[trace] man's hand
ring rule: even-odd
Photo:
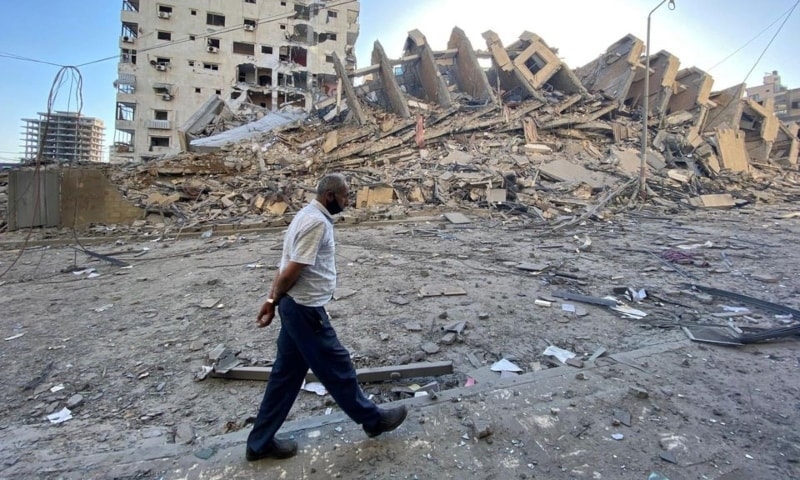
[[[270,325],[275,316],[275,304],[272,300],[264,302],[259,312],[256,323],[258,328],[262,328]]]

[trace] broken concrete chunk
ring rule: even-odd
[[[439,352],[440,351],[440,347],[434,343],[430,342],[428,342],[423,344],[420,348],[427,354],[434,354]]]
[[[456,339],[456,333],[452,332],[449,332],[442,336],[440,341],[441,343],[446,345],[450,345],[454,343]]]
[[[629,386],[629,393],[637,398],[643,399],[647,399],[649,397],[649,393],[646,389],[635,386],[631,386],[630,388]]]

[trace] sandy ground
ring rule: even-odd
[[[688,342],[679,325],[725,324],[725,306],[745,306],[735,301],[691,292],[682,284],[695,282],[797,308],[796,238],[800,227],[795,218],[782,218],[788,206],[727,211],[697,211],[683,217],[658,210],[637,212],[552,232],[541,226],[522,227],[499,216],[473,216],[473,224],[453,225],[436,217],[365,226],[340,226],[337,232],[339,290],[329,309],[342,342],[348,347],[358,368],[392,365],[414,360],[453,361],[453,375],[363,385],[378,403],[408,399],[401,387],[437,380],[445,392],[465,385],[469,378],[486,379],[486,367],[505,357],[520,367],[523,374],[546,373],[558,364],[542,353],[551,344],[586,358],[602,346],[609,354],[645,349],[671,342],[686,342],[685,346],[646,356],[632,367],[603,356],[596,361],[604,368],[573,388],[573,373],[523,402],[561,420],[556,431],[533,421],[521,432],[512,411],[493,411],[489,392],[463,401],[493,425],[494,434],[457,452],[462,460],[419,463],[423,453],[391,450],[393,443],[379,444],[374,463],[339,470],[339,478],[505,478],[510,471],[515,478],[644,478],[670,442],[654,435],[632,440],[650,429],[681,436],[678,462],[662,465],[675,478],[720,478],[751,459],[772,478],[800,478],[800,439],[796,433],[798,345],[792,339],[734,348]],[[242,461],[246,419],[255,413],[264,388],[262,382],[196,378],[210,350],[221,343],[236,351],[245,365],[264,366],[274,357],[277,326],[256,330],[253,319],[275,272],[283,232],[276,230],[206,238],[113,240],[88,248],[129,263],[131,268],[116,267],[63,245],[29,246],[9,273],[0,279],[0,326],[3,362],[0,478],[191,478],[158,462],[119,474],[113,454],[137,445],[163,448],[180,444],[196,450],[215,438],[239,434],[227,457]],[[632,306],[648,313],[643,319],[629,319],[604,307],[553,298],[553,290],[563,289],[597,297],[613,295],[615,286],[647,290],[648,298]],[[289,418],[296,422],[338,412],[329,397],[302,392]],[[767,329],[797,323],[752,306],[750,314],[731,317],[738,326]],[[635,417],[626,441],[608,441],[615,409]],[[485,460],[506,448],[526,453],[506,469]],[[690,264],[677,265],[677,271],[657,258],[667,249],[693,255]],[[658,410],[642,409],[627,389],[637,385],[647,390]],[[461,422],[442,423],[434,434],[458,439],[466,432]],[[446,326],[463,321],[467,326],[451,345],[441,341]],[[9,242],[0,254],[0,271],[5,270],[19,253]],[[55,425],[45,417],[69,405],[73,418]],[[420,290],[463,289],[464,295],[420,297]],[[344,422],[340,435],[358,434],[357,426]],[[570,447],[580,461],[551,453]],[[425,429],[416,412],[408,429]],[[556,300],[550,308],[534,304],[536,299]],[[562,310],[562,304],[573,305],[580,315]],[[98,276],[73,271],[92,267]],[[438,403],[452,415],[452,404]],[[5,234],[4,242],[22,237]],[[566,443],[584,441],[579,449]],[[319,465],[316,478],[328,470]]]

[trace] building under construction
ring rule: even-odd
[[[103,162],[104,123],[100,120],[95,118],[82,116],[75,112],[57,112],[49,114],[40,112],[37,119],[23,119],[23,132],[24,161],[34,161],[41,148],[41,160],[50,162],[69,163],[82,161]]]

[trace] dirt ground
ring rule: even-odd
[[[479,398],[494,433],[459,451],[460,461],[419,462],[426,452],[391,451],[396,443],[370,443],[374,460],[340,472],[338,478],[513,478],[622,478],[647,478],[660,451],[674,454],[670,439],[633,441],[645,431],[677,432],[687,440],[675,463],[661,461],[670,478],[741,478],[723,475],[751,462],[762,475],[748,478],[800,478],[800,436],[797,432],[799,344],[791,339],[733,348],[696,343],[649,356],[632,368],[608,356],[687,340],[681,325],[736,323],[740,327],[773,328],[796,325],[796,320],[751,306],[748,316],[723,307],[747,305],[689,290],[685,283],[703,284],[799,309],[796,243],[800,227],[790,204],[723,211],[670,212],[652,208],[554,231],[548,226],[524,225],[495,212],[465,212],[474,222],[455,226],[435,214],[387,223],[337,227],[339,287],[329,309],[342,342],[349,348],[358,369],[419,361],[453,361],[454,374],[436,378],[406,379],[363,386],[379,404],[410,398],[402,387],[437,380],[446,393],[486,374],[486,367],[505,357],[528,374],[563,367],[542,352],[551,344],[573,352],[585,360],[602,346],[608,354],[596,360],[606,368],[580,387],[559,388],[517,400],[565,420],[559,436],[534,423],[521,431],[512,411],[492,411],[490,393]],[[38,232],[11,270],[0,279],[0,358],[4,366],[0,407],[0,478],[226,478],[179,473],[158,463],[121,472],[114,456],[135,443],[158,447],[187,443],[197,450],[210,439],[238,431],[246,435],[246,420],[255,413],[265,385],[261,382],[195,378],[213,348],[221,343],[236,351],[245,365],[266,366],[274,356],[277,326],[256,330],[253,320],[271,282],[280,253],[281,229],[200,238],[110,238],[86,248],[131,264],[123,268],[76,251],[69,236],[43,242]],[[607,308],[553,297],[557,289],[598,297],[613,295],[615,287],[644,288],[648,295],[641,303],[625,302],[648,314],[643,319],[629,319]],[[339,410],[329,397],[302,391],[289,418],[296,422]],[[646,390],[655,408],[638,409],[631,394],[613,399],[605,395],[619,377]],[[25,233],[3,234],[0,271],[5,271],[18,255]],[[634,414],[626,443],[605,441],[618,426],[609,415],[616,408]],[[444,327],[464,320],[467,325],[452,344],[443,343]],[[444,287],[464,290],[464,295],[422,297],[419,291]],[[73,418],[57,425],[46,417],[69,405]],[[437,433],[457,442],[465,432],[461,427]],[[259,478],[277,478],[281,467],[270,463]],[[676,265],[662,259],[667,250],[690,263]],[[488,460],[510,455],[509,449],[525,457],[510,463]],[[465,409],[478,410],[476,397],[464,398]],[[408,429],[420,429],[421,420],[413,414]],[[551,307],[535,305],[537,298],[554,301]],[[328,478],[321,467],[308,478]],[[358,433],[355,425],[344,423],[345,433]],[[561,304],[574,305],[577,313],[565,311]],[[233,452],[244,453],[240,442]]]

